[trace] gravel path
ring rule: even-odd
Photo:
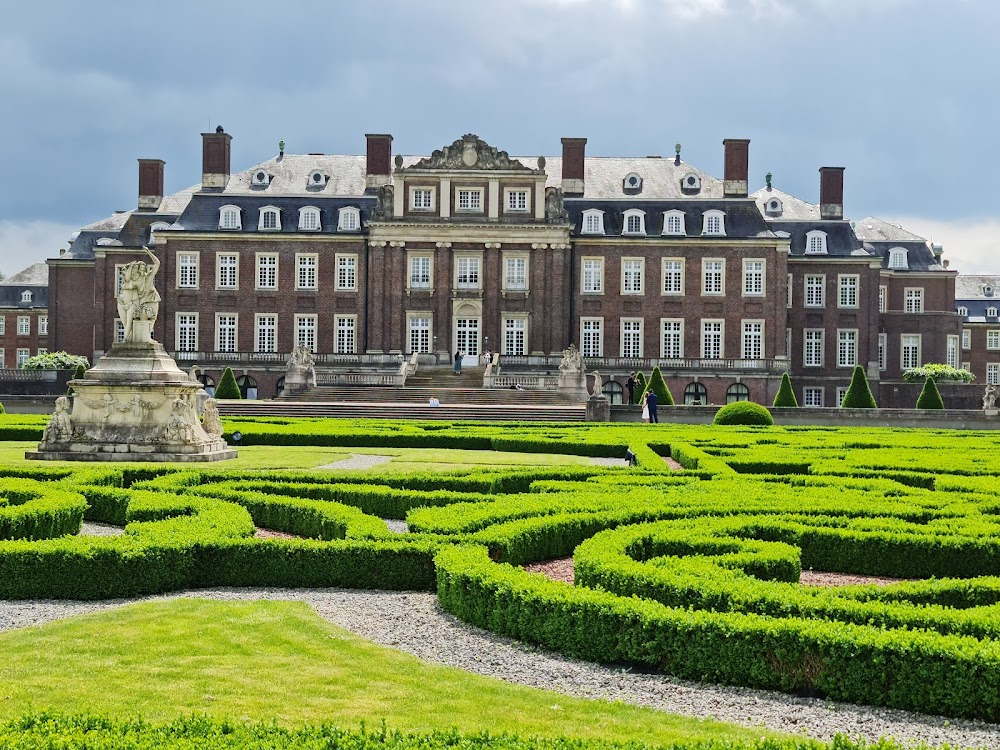
[[[280,599],[308,602],[327,620],[372,641],[435,662],[523,685],[545,688],[575,696],[619,701],[695,717],[710,717],[730,722],[829,739],[837,732],[871,740],[888,735],[907,742],[947,743],[964,748],[1000,748],[1000,725],[950,720],[892,710],[848,705],[755,690],[690,683],[663,676],[634,673],[564,658],[467,626],[441,610],[434,594],[333,590],[242,589],[195,591],[155,598],[161,600],[180,596],[228,600]],[[120,606],[127,601],[89,603],[44,601],[0,602],[0,631]]]
[[[348,458],[316,467],[320,469],[355,470],[368,469],[389,462],[393,460],[393,456],[376,455],[368,454],[353,454]]]
[[[124,527],[108,524],[83,521],[81,528],[80,535],[87,536],[117,536],[124,534]]]
[[[628,462],[624,459],[613,458],[605,457],[590,457],[590,462],[595,465],[609,467],[628,467]]]

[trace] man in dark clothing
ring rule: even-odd
[[[628,397],[628,404],[634,404],[635,374],[636,373],[631,373],[627,378],[625,382],[625,387],[627,391]]]
[[[658,399],[656,393],[651,390],[647,392],[647,402],[649,414],[649,419],[650,423],[658,423],[657,408]]]

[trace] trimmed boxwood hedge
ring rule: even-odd
[[[753,402],[745,401],[730,403],[720,408],[714,417],[713,424],[720,425],[766,426],[773,426],[773,419],[769,411],[763,406]]]

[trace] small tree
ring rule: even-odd
[[[643,396],[647,387],[647,382],[644,375],[640,370],[635,377],[635,383],[633,401],[634,404],[641,404]]]
[[[916,409],[944,409],[944,403],[933,377],[927,377],[921,392],[917,400],[916,405]]]
[[[82,363],[77,366],[72,379],[75,380],[81,379],[85,377],[87,367]],[[66,395],[71,395],[75,392],[71,384],[68,388]]]
[[[657,396],[659,406],[673,406],[675,403],[671,393],[663,378],[658,365],[652,371],[648,387],[648,390],[652,390]]]
[[[789,375],[786,371],[782,376],[781,383],[773,402],[773,407],[798,407],[798,403],[791,384]]]
[[[858,365],[854,369],[850,385],[845,395],[841,405],[844,408],[853,408],[876,409],[877,405],[866,377],[863,366]]]
[[[232,369],[227,366],[215,390],[215,398],[220,399],[240,399],[242,396],[234,375]]]
[[[89,362],[87,358],[83,356],[75,355],[70,354],[64,351],[57,351],[38,355],[31,357],[24,362],[21,369],[38,370],[60,370],[75,369],[80,365],[89,366]]]

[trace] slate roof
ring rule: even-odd
[[[47,286],[48,282],[48,266],[43,262],[32,264],[32,265],[14,274],[6,280],[0,283],[0,286],[5,285],[9,286],[13,285],[30,286]]]
[[[820,210],[819,206],[805,201],[772,187],[771,189],[764,187],[749,196],[755,200],[762,214],[770,221],[821,221]],[[781,202],[781,213],[767,213],[767,203],[775,197]]]
[[[684,212],[686,237],[693,238],[702,238],[703,212],[714,209],[723,211],[725,215],[724,227],[726,238],[774,238],[753,201],[733,199],[709,201],[678,200],[670,201],[647,201],[631,200],[597,201],[584,198],[572,198],[565,201],[574,236],[585,237],[602,236],[581,233],[583,211],[595,208],[604,212],[604,237],[621,236],[624,225],[624,212],[635,207],[645,212],[646,237],[658,237],[662,235],[665,211],[676,209]],[[636,237],[633,233],[625,237]],[[718,239],[714,235],[709,239]]]
[[[13,275],[5,281],[0,283],[0,308],[11,309],[22,309],[26,310],[44,308],[48,307],[48,266],[44,263],[36,263]],[[22,302],[22,296],[24,291],[29,291],[33,294],[30,302]]]
[[[1000,275],[969,275],[959,274],[956,278],[956,287],[955,294],[956,300],[972,301],[978,299],[992,299],[1000,301]],[[992,287],[993,293],[988,297],[985,292],[985,287]]]
[[[325,196],[321,193],[304,196],[292,197],[262,194],[238,197],[227,193],[203,193],[195,196],[177,222],[178,226],[189,231],[218,231],[220,210],[224,205],[238,205],[242,210],[242,229],[232,234],[257,233],[259,209],[269,206],[277,207],[281,213],[281,233],[298,233],[299,208],[312,206],[320,208],[321,232],[332,233],[337,232],[340,208],[353,207],[360,209],[362,223],[369,221],[376,202],[375,196],[355,197],[341,197]],[[269,229],[261,232],[275,233]]]
[[[790,243],[790,257],[805,257],[820,260],[831,257],[870,257],[873,253],[858,240],[849,221],[782,221],[772,220],[767,222],[770,229],[775,233],[784,232],[788,234]],[[806,255],[807,232],[818,230],[825,232],[827,236],[827,254]]]
[[[855,231],[861,241],[874,242],[926,242],[926,238],[908,231],[899,226],[874,217],[869,216],[855,222]]]

